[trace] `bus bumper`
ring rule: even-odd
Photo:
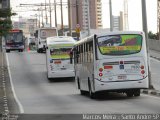
[[[73,70],[64,70],[62,71],[52,71],[48,72],[48,78],[57,78],[70,77],[75,77],[75,71]]]
[[[95,81],[95,89],[94,87],[95,91],[94,89],[95,92],[102,91],[111,91],[115,92],[113,91],[119,92],[117,91],[121,91],[125,90],[124,91],[128,89],[145,89],[149,88],[149,86],[148,77],[144,78],[146,79],[135,81],[128,81],[118,82],[120,81],[116,82],[103,82],[96,80]]]

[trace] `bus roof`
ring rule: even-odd
[[[47,45],[54,44],[67,43],[76,43],[76,42],[72,37],[66,36],[56,36],[52,37],[48,37],[47,40]]]

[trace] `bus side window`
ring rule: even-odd
[[[84,46],[84,61],[86,64],[87,60],[87,43],[85,43]]]
[[[80,63],[81,56],[80,53],[80,46],[78,46],[78,62],[76,63]]]
[[[79,63],[79,46],[76,47],[75,56],[75,63]]]
[[[87,41],[86,46],[86,61],[89,62],[89,43]]]
[[[80,61],[78,62],[82,63],[83,61],[83,45],[84,44],[80,45]]]
[[[93,62],[93,41],[92,41],[90,42],[89,43],[89,62]]]

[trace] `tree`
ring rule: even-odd
[[[10,18],[11,16],[16,15],[16,13],[12,13],[10,8],[5,8],[7,9],[0,9],[0,36],[2,36],[6,35],[9,31],[11,28],[12,30],[12,22]]]
[[[158,40],[158,34],[157,33],[155,34],[152,33],[152,31],[149,31],[148,35],[149,39],[153,39]]]

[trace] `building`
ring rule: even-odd
[[[35,30],[37,27],[37,19],[30,19],[19,17],[19,21],[13,21],[13,28],[15,29],[19,29],[23,30],[24,34],[27,35],[33,35],[35,31]]]
[[[120,12],[120,16],[112,16],[113,18],[113,31],[120,31],[124,30],[125,27],[124,22],[123,16],[123,12]]]
[[[88,5],[88,0],[70,0],[71,7],[70,8],[71,18],[72,22],[71,20],[72,29],[75,29],[77,24],[79,24],[81,29],[81,30],[85,30],[89,28],[94,29],[102,28],[102,5],[101,0],[89,0],[89,8]],[[90,26],[88,26],[89,24],[90,22]],[[91,17],[88,17],[89,16]]]

